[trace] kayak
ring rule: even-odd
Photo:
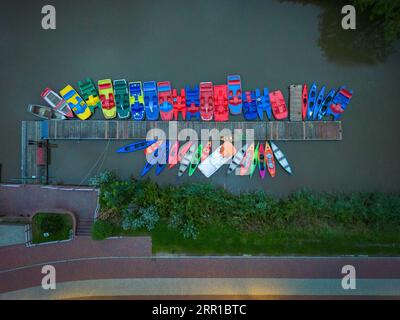
[[[251,144],[247,149],[244,157],[240,165],[240,175],[242,176],[248,174],[250,167],[254,154],[254,143],[251,143]]]
[[[285,156],[281,150],[272,142],[270,142],[272,149],[276,159],[278,162],[287,173],[292,174],[292,170]]]
[[[285,100],[281,91],[277,90],[270,93],[269,94],[271,104],[272,108],[272,112],[276,120],[280,120],[284,119],[288,117],[288,110],[286,106]]]
[[[199,170],[203,173],[205,177],[209,178],[210,177],[225,164],[227,164],[236,153],[236,149],[230,141],[226,141],[221,145],[208,157],[202,162],[198,165]]]
[[[200,144],[197,149],[190,163],[189,170],[189,176],[192,176],[193,172],[194,173],[197,168],[199,164],[201,159],[202,151],[203,147],[202,144]]]
[[[257,168],[258,160],[259,144],[258,142],[254,152],[252,162],[251,160],[250,173],[250,178],[252,177],[254,173],[256,168]]]
[[[124,153],[133,152],[139,150],[145,149],[157,142],[156,140],[149,140],[151,141],[141,140],[143,141],[139,141],[132,144],[126,145],[126,146],[121,148],[116,151],[118,153]]]
[[[308,98],[307,85],[305,84],[303,85],[302,96],[302,120],[305,121],[307,117],[307,112]]]
[[[171,146],[168,159],[169,169],[170,169],[178,163],[178,158],[179,142],[177,139],[172,146]]]
[[[201,162],[203,162],[209,155],[211,151],[212,146],[212,142],[210,139],[205,147],[203,147],[203,148],[201,156]]]
[[[242,162],[247,150],[248,146],[246,143],[235,155],[231,163],[228,168],[227,174],[231,174],[241,163]]]
[[[270,145],[266,140],[265,147],[265,156],[267,163],[267,168],[271,177],[274,178],[276,174],[276,168],[275,161],[272,149],[271,149]]]
[[[178,162],[181,162],[185,155],[189,150],[193,143],[193,141],[189,141],[183,145],[179,150],[178,155]]]
[[[148,147],[144,150],[144,154],[147,155],[145,154],[150,154],[154,152],[157,149],[164,143],[162,142],[164,141],[161,140],[157,141],[153,144]]]
[[[169,141],[165,141],[160,148],[160,154],[158,158],[156,169],[156,176],[158,176],[163,170],[168,162],[169,150]]]
[[[155,152],[146,156],[147,160],[145,165],[144,168],[143,168],[140,176],[142,177],[148,173],[157,162],[158,158],[158,154],[159,150],[157,149]]]
[[[265,151],[264,146],[261,142],[259,149],[258,158],[258,167],[261,178],[263,179],[265,178],[266,168]]]
[[[322,106],[322,102],[324,101],[325,91],[325,86],[323,86],[320,91],[317,97],[316,102],[314,106],[313,112],[312,115],[312,119],[315,120],[317,119],[317,116],[319,111]]]
[[[196,144],[192,143],[192,144],[189,149],[184,156],[181,162],[178,173],[178,176],[182,176],[185,172],[189,166],[190,163],[192,159],[195,154],[196,150]]]
[[[333,88],[327,95],[324,100],[322,104],[320,109],[318,111],[317,116],[316,116],[318,120],[322,120],[327,113],[328,110],[332,102],[333,98],[335,94],[335,90]]]
[[[311,120],[314,107],[316,101],[317,89],[316,83],[314,82],[311,87],[309,91],[307,109],[307,120]]]

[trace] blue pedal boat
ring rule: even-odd
[[[143,83],[144,101],[147,120],[154,121],[158,120],[159,116],[158,96],[157,91],[157,86],[155,81],[148,81]]]
[[[257,108],[257,112],[260,119],[263,120],[263,116],[265,111],[268,119],[271,120],[272,114],[271,104],[269,96],[269,92],[268,88],[264,88],[263,90],[263,94],[262,96],[259,89],[255,89],[255,93]]]
[[[134,82],[130,82],[129,85],[129,98],[131,110],[132,118],[133,120],[138,121],[144,120],[145,116],[144,97],[142,87],[142,85],[140,81],[136,81]]]
[[[238,75],[228,75],[227,79],[228,93],[228,106],[231,114],[234,115],[238,115],[242,113],[242,92],[241,77]]]
[[[242,99],[242,103],[243,115],[246,120],[251,121],[256,120],[258,116],[256,99],[254,91],[247,91],[243,94]]]
[[[200,109],[199,86],[197,85],[194,86],[193,89],[188,85],[185,87],[186,95],[186,107],[187,105],[186,114],[186,119],[190,121],[193,117],[200,121],[201,120]]]
[[[339,120],[341,116],[347,107],[353,95],[353,91],[352,90],[348,90],[345,86],[341,86],[335,95],[329,108],[327,113],[328,115],[332,115],[334,120]]]

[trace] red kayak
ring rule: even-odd
[[[168,157],[169,169],[170,169],[178,163],[178,154],[179,146],[179,142],[177,139],[170,149],[169,158]]]
[[[264,146],[261,142],[259,146],[258,161],[258,167],[261,178],[264,179],[266,171],[266,163]]]
[[[148,154],[152,154],[155,150],[159,148],[163,142],[161,139],[160,141],[158,141],[148,147],[144,150],[144,154],[146,155]]]
[[[205,121],[209,121],[213,120],[214,110],[213,85],[212,82],[201,82],[200,85],[200,115],[202,120]]]
[[[182,88],[179,96],[176,89],[173,89],[172,94],[173,107],[173,111],[174,119],[178,121],[179,115],[180,112],[183,120],[186,120],[186,96],[185,89]]]
[[[305,84],[303,85],[302,98],[302,120],[305,121],[307,116],[307,112],[308,98],[308,94],[307,85]]]
[[[276,120],[280,120],[284,119],[288,117],[288,109],[287,109],[285,101],[281,91],[277,89],[277,91],[270,92],[269,94],[272,110],[274,117]]]

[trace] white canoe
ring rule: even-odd
[[[270,144],[273,152],[275,156],[275,158],[282,167],[287,173],[292,174],[292,170],[284,154],[277,146],[277,145],[270,141]]]

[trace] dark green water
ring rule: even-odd
[[[267,86],[271,89],[281,89],[286,95],[289,84],[317,81],[330,87],[346,84],[354,90],[355,95],[343,118],[344,138],[342,142],[278,142],[294,169],[294,176],[288,177],[280,168],[275,180],[226,176],[226,170],[220,170],[209,181],[197,172],[194,177],[176,178],[177,170],[166,171],[158,178],[161,183],[210,182],[226,186],[234,191],[256,189],[263,189],[275,194],[283,194],[304,187],[320,190],[364,190],[399,191],[400,170],[399,166],[400,108],[398,104],[400,55],[397,51],[389,55],[383,62],[372,64],[360,63],[355,49],[349,52],[350,60],[343,64],[343,47],[333,43],[328,54],[320,48],[320,7],[289,2],[267,1],[93,1],[51,1],[57,10],[57,31],[45,31],[41,29],[41,8],[48,1],[3,1],[0,16],[0,106],[2,113],[0,120],[1,145],[0,162],[3,166],[3,182],[20,176],[20,120],[35,119],[26,112],[26,104],[41,102],[40,93],[46,85],[58,90],[87,76],[97,79],[108,78],[125,78],[129,80],[171,80],[174,88],[209,80],[216,84],[225,82],[227,73],[240,73],[246,89]],[[74,184],[80,183],[107,145],[107,141],[87,142],[62,142],[53,150],[50,171],[53,181]],[[143,154],[118,155],[113,151],[124,142],[111,142],[100,170],[111,169],[126,177],[132,175],[138,176],[144,164]],[[395,43],[393,48],[398,49],[400,43]]]

